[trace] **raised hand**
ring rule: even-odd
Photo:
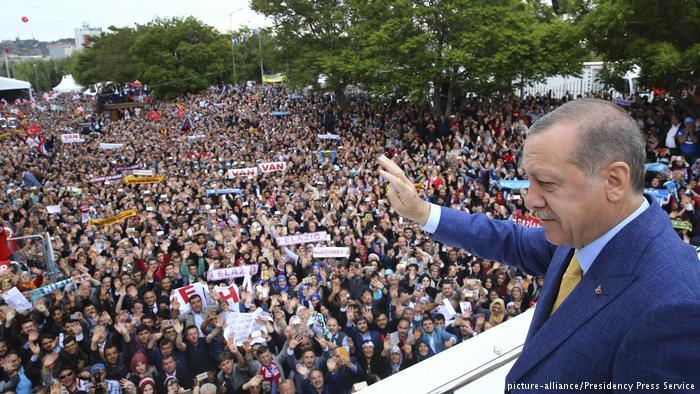
[[[408,179],[401,168],[383,154],[378,158],[377,162],[381,167],[380,172],[381,176],[389,182],[387,192],[387,196],[394,210],[402,216],[408,219],[424,225],[427,221],[430,213],[430,204],[421,198],[418,194],[412,181]]]

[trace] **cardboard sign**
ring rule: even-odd
[[[313,251],[313,258],[341,258],[350,256],[350,248],[346,247],[315,247]]]
[[[238,288],[235,283],[228,286],[224,286],[218,285],[214,286],[213,290],[221,297],[221,300],[226,301],[228,305],[230,310],[236,312],[240,312],[240,308],[239,304],[240,300],[240,294]]]
[[[236,177],[249,176],[257,176],[258,174],[258,168],[256,167],[250,167],[251,168],[228,169],[227,174],[228,178],[231,179]]]
[[[111,217],[98,219],[90,219],[88,223],[98,226],[106,226],[111,225],[127,218],[132,217],[136,215],[136,211],[131,209],[122,212],[118,214]]]
[[[61,135],[61,139],[64,144],[76,143],[80,143],[84,142],[84,139],[80,138],[80,134],[74,133],[70,133],[72,134],[63,134]]]
[[[266,173],[278,171],[284,171],[286,168],[286,162],[271,162],[269,163],[259,163],[258,167],[262,173]]]
[[[246,274],[251,275],[255,275],[258,271],[258,265],[246,265],[242,266],[209,270],[207,273],[207,281],[218,281],[225,280],[233,278],[238,278],[245,277]]]
[[[200,296],[202,300],[202,305],[204,309],[208,306],[207,300],[208,286],[201,283],[193,283],[193,284],[173,290],[170,296],[171,305],[174,299],[175,300],[179,301],[180,307],[179,311],[181,315],[190,311],[190,298],[196,294]]]
[[[262,308],[258,308],[254,313],[227,312],[226,317],[226,326],[224,329],[224,337],[228,338],[235,335],[236,343],[242,343],[246,341],[251,332],[258,330],[262,331],[266,331],[265,326],[255,321],[260,316],[268,318],[270,315],[262,310]]]
[[[115,175],[113,175],[98,177],[92,178],[87,182],[93,183],[98,182],[102,182],[114,180],[118,180],[123,178],[123,175],[119,174]]]
[[[150,176],[142,177],[132,176],[128,176],[123,178],[123,183],[128,184],[140,184],[159,183],[163,181],[164,177],[162,176]]]
[[[123,143],[100,143],[99,145],[99,149],[104,150],[121,149],[125,146],[124,145]]]
[[[278,246],[284,246],[301,244],[319,242],[330,240],[330,236],[324,231],[319,231],[321,232],[308,233],[279,237],[276,238]]]
[[[2,295],[2,296],[6,303],[8,305],[14,309],[19,313],[23,313],[27,311],[32,309],[32,305],[16,287],[14,287]]]

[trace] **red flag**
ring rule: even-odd
[[[16,241],[8,241],[8,239],[13,237],[14,235],[12,231],[9,227],[0,228],[0,261],[9,260],[12,254],[17,250],[17,246]]]
[[[183,119],[185,116],[185,111],[184,113],[183,109],[179,108],[177,114],[177,116],[179,119]]]
[[[31,124],[27,130],[27,134],[28,134],[30,138],[33,138],[40,133],[41,129],[41,127],[34,123],[32,124]]]
[[[153,110],[152,109],[149,113],[149,117],[152,121],[156,121],[157,122],[161,120],[161,118],[159,114]]]

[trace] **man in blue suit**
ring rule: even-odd
[[[412,183],[395,163],[385,157],[380,157],[381,175],[390,182],[388,196],[394,209],[403,216],[417,222],[438,241],[465,249],[476,255],[515,266],[531,275],[545,275],[546,279],[521,355],[506,378],[505,391],[515,393],[580,391],[585,392],[700,392],[700,268],[695,250],[683,243],[674,231],[668,217],[654,200],[643,195],[645,147],[636,123],[624,112],[609,102],[593,99],[580,99],[566,104],[535,122],[528,132],[522,164],[531,183],[524,202],[540,217],[542,228],[528,229],[511,223],[430,204],[420,199]]]

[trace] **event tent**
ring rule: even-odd
[[[8,99],[12,99],[20,97],[31,98],[31,84],[28,82],[20,80],[10,78],[0,77],[0,97]]]
[[[78,92],[82,92],[85,88],[77,83],[74,79],[71,74],[63,75],[61,82],[57,86],[52,89],[56,93]]]

